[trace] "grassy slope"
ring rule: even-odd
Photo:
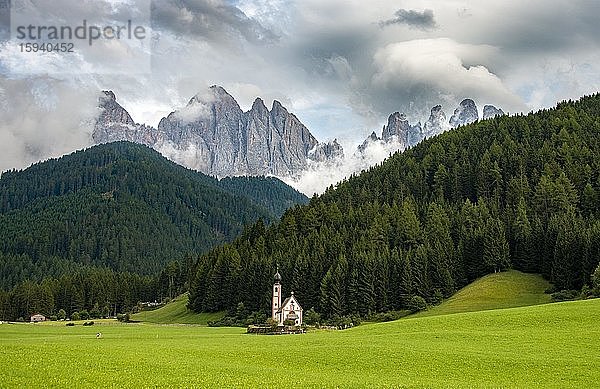
[[[441,304],[428,310],[410,317],[415,317],[441,315],[464,312],[473,312],[494,309],[509,308],[543,304],[551,302],[551,296],[543,292],[550,287],[549,282],[543,279],[540,275],[523,273],[515,270],[487,275],[466,286]]]
[[[362,326],[347,331],[317,332],[301,335],[277,336],[245,335],[243,329],[133,324],[65,327],[61,325],[0,325],[0,387],[25,387],[36,381],[47,387],[93,387],[117,385],[123,387],[280,387],[283,381],[286,387],[530,387],[595,387],[600,380],[600,328],[596,319],[600,316],[600,299],[507,309],[416,318]],[[104,333],[102,339],[94,339],[97,331]]]
[[[189,324],[206,325],[210,321],[220,320],[224,314],[222,313],[204,313],[198,314],[191,311],[187,308],[188,298],[188,294],[186,293],[178,297],[166,305],[158,309],[151,311],[145,311],[132,315],[132,320],[137,321],[159,324]]]

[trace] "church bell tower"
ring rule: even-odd
[[[282,294],[281,287],[281,276],[279,272],[277,266],[277,271],[274,277],[273,293],[272,298],[272,319],[280,323],[281,321],[277,314],[277,313],[281,308],[281,303],[282,299],[281,298]]]

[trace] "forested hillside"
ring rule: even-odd
[[[214,246],[231,240],[239,234],[245,225],[260,219],[270,222],[277,219],[288,205],[308,202],[307,198],[277,179],[259,177],[219,180],[174,164],[147,147],[125,142],[99,145],[58,159],[39,163],[25,170],[4,172],[0,179],[0,289],[9,289],[25,280],[39,281],[47,277],[85,279],[85,283],[76,285],[77,294],[84,299],[81,304],[89,309],[97,302],[102,306],[110,300],[86,288],[88,278],[114,280],[111,288],[125,291],[120,300],[134,303],[151,293],[153,297],[167,294],[159,284],[167,284],[170,293],[185,280],[186,257],[203,252]],[[137,274],[156,276],[165,268],[156,280],[133,275]],[[38,293],[30,282],[27,296]],[[122,284],[121,278],[131,280],[131,286]],[[173,285],[176,275],[179,285]],[[57,286],[52,292],[56,298]]]
[[[305,309],[313,308],[325,316],[360,314],[407,308],[417,295],[434,304],[482,275],[511,268],[540,273],[552,282],[557,290],[583,288],[600,260],[599,192],[600,188],[600,94],[578,100],[560,103],[557,108],[526,115],[499,117],[465,126],[425,141],[402,153],[397,153],[383,163],[328,190],[324,195],[312,199],[309,205],[288,210],[279,223],[268,227],[259,222],[232,243],[215,249],[198,259],[190,296],[190,307],[198,311],[233,309],[240,301],[248,311],[268,311],[273,274],[278,263],[283,277],[284,295],[293,290]]]

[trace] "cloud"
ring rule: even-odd
[[[180,120],[185,123],[191,123],[203,119],[208,119],[211,115],[211,105],[216,99],[215,93],[212,89],[208,89],[194,96],[185,107],[179,108],[174,115],[176,119]]]
[[[280,38],[277,34],[254,19],[249,17],[238,8],[225,1],[217,0],[167,0],[153,2],[152,15],[154,28],[170,31],[186,39],[197,38],[222,44],[234,42],[239,38],[254,44],[266,44],[275,42]]]
[[[400,106],[405,113],[412,113],[418,119],[425,117],[432,106],[440,103],[452,106],[464,98],[471,98],[481,103],[492,103],[509,110],[522,109],[524,105],[521,99],[504,85],[502,80],[481,63],[487,61],[498,55],[496,48],[486,45],[478,45],[462,44],[446,38],[437,39],[421,39],[389,44],[377,51],[373,58],[374,62],[375,72],[372,78],[370,92],[374,97],[373,102],[391,112]]]
[[[424,30],[429,30],[437,27],[435,20],[433,10],[427,9],[421,12],[414,10],[399,9],[394,13],[395,17],[391,19],[380,21],[379,24],[382,28],[393,25],[406,25],[409,27]]]
[[[40,78],[28,80],[10,80],[0,78],[0,146],[0,172],[12,168],[22,168],[40,160],[59,156],[90,145],[93,126],[95,119],[99,113],[97,109],[98,94],[93,90],[78,90],[63,82],[48,78]]]
[[[357,152],[356,144],[349,144],[344,147],[346,151],[344,157],[332,161],[324,162],[318,162],[310,161],[307,169],[297,176],[284,178],[284,182],[310,197],[314,194],[321,194],[330,186],[341,181],[374,165],[382,162],[392,154],[399,150],[401,146],[397,141],[393,140],[387,143],[379,141],[368,143],[366,149],[361,153]]]

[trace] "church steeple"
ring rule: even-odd
[[[279,272],[279,268],[277,265],[277,271],[274,276],[274,280],[272,300],[272,319],[278,322],[280,322],[278,315],[278,312],[281,308],[282,293],[281,288],[281,283],[282,278]]]
[[[276,284],[280,283],[282,279],[282,278],[279,272],[279,268],[277,264],[277,271],[274,276],[274,280]]]

